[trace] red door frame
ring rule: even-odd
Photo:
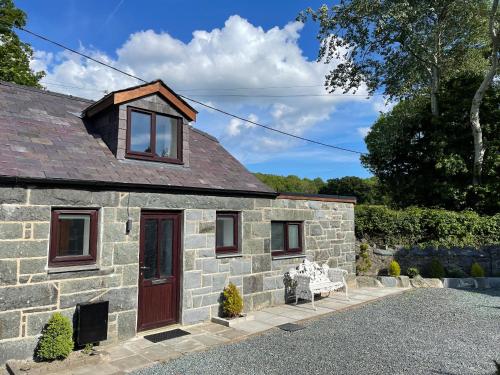
[[[141,211],[140,226],[139,259],[138,296],[138,307],[137,330],[142,331],[156,328],[170,324],[179,322],[180,300],[180,293],[181,277],[180,273],[181,235],[182,212],[178,211]],[[142,268],[144,265],[145,225],[145,219],[173,219],[172,270],[172,276],[162,279],[144,280],[144,272]],[[171,284],[174,291],[171,301],[163,301],[166,303],[173,303],[174,307],[174,312],[173,317],[166,319],[148,323],[143,322],[143,316],[141,309],[146,307],[144,299],[144,295],[143,288],[154,287],[160,288],[166,284]],[[154,303],[149,302],[149,308],[154,308],[155,304],[160,303],[160,301],[154,301]],[[157,236],[157,247],[158,249],[160,236]],[[159,256],[156,261],[159,262]]]

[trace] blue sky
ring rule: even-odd
[[[140,1],[124,0],[92,1],[40,1],[17,0],[16,4],[28,14],[28,28],[81,51],[149,80],[160,78],[173,88],[183,94],[279,129],[341,147],[365,151],[363,136],[385,106],[381,95],[368,99],[362,95],[345,95],[324,96],[323,80],[330,67],[316,60],[318,42],[315,37],[316,27],[311,23],[303,25],[294,21],[298,12],[308,6],[315,8],[323,2],[275,1]],[[200,112],[195,126],[218,137],[221,143],[252,171],[324,179],[349,175],[365,177],[370,175],[360,164],[358,155],[297,141],[195,106]],[[21,39],[31,43],[36,52],[32,67],[46,70],[48,74],[44,81],[47,89],[97,99],[105,92],[137,84],[134,80],[85,60],[20,32]]]

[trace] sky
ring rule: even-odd
[[[328,96],[323,85],[325,76],[339,61],[327,63],[316,61],[319,43],[316,37],[317,25],[311,22],[304,24],[295,21],[297,14],[307,7],[318,8],[323,2],[313,1],[228,1],[126,0],[86,1],[64,0],[39,1],[17,0],[16,5],[28,14],[27,28],[133,74],[147,80],[161,79],[177,92],[248,119],[297,135],[341,147],[366,152],[364,137],[380,113],[387,110],[383,97],[378,95],[368,98],[363,87],[354,95],[342,95],[341,89]],[[194,126],[213,135],[251,171],[323,179],[351,176],[367,177],[371,174],[361,165],[358,155],[290,138],[220,114],[191,103],[200,112]],[[21,39],[31,44],[35,51],[32,68],[48,72],[42,83],[49,90],[97,100],[107,92],[139,84],[135,80],[19,31]]]

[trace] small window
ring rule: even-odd
[[[238,238],[239,218],[239,214],[235,212],[218,212],[216,219],[216,253],[238,253]]]
[[[49,264],[53,266],[65,266],[89,264],[94,264],[96,261],[97,239],[97,234],[98,210],[54,210],[52,214]]]
[[[271,250],[273,255],[283,255],[293,253],[302,253],[302,222],[278,222],[276,221],[271,223]]]
[[[127,157],[132,158],[175,163],[182,163],[182,120],[179,118],[137,109],[128,108],[127,150]]]

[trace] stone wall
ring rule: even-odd
[[[108,331],[109,343],[136,335],[139,241],[139,222],[141,209],[183,210],[183,230],[181,308],[181,323],[186,324],[208,319],[218,314],[220,293],[229,280],[239,287],[243,295],[246,311],[284,302],[283,273],[306,257],[354,272],[354,225],[352,204],[314,201],[148,193],[12,187],[0,187],[0,364],[10,358],[22,358],[32,354],[43,326],[54,311],[60,311],[71,319],[77,303],[104,300],[110,300],[110,311]],[[59,208],[84,207],[99,207],[99,229],[98,260],[96,265],[73,268],[47,268],[51,210],[55,207]],[[270,224],[271,220],[298,220],[304,223],[304,254],[297,257],[273,259],[270,252]],[[217,210],[241,211],[241,254],[229,257],[217,258],[215,252],[215,216]],[[129,214],[133,221],[132,231],[126,235],[125,224]]]

